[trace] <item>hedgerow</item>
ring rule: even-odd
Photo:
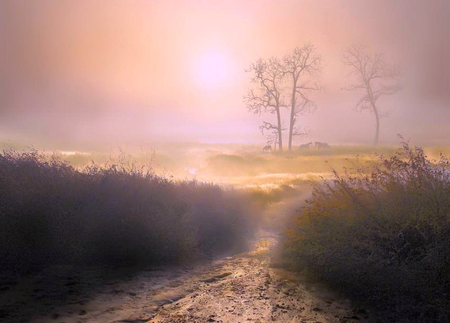
[[[371,305],[387,322],[450,322],[450,181],[449,160],[442,156],[438,161],[428,159],[421,148],[412,148],[405,142],[402,148],[391,158],[380,156],[378,164],[370,169],[360,164],[352,172],[348,171],[341,175],[335,172],[334,179],[317,184],[311,197],[292,219],[283,239],[284,258],[298,269],[306,269],[315,273],[361,302]]]
[[[179,182],[156,175],[150,171],[135,166],[110,164],[104,167],[92,165],[80,171],[61,159],[50,157],[36,151],[22,152],[9,150],[0,155],[0,257],[3,269],[11,269],[21,271],[32,271],[56,264],[118,265],[117,266],[184,263],[211,257],[244,248],[253,231],[253,219],[245,196],[237,192],[211,184],[188,181]]]

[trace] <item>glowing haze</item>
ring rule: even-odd
[[[318,106],[317,112],[299,120],[300,126],[310,130],[309,139],[334,143],[371,143],[374,127],[371,115],[352,111],[359,94],[345,92],[340,89],[351,82],[341,60],[345,48],[355,42],[365,42],[372,50],[385,52],[387,58],[402,67],[404,90],[400,93],[381,102],[391,115],[382,122],[381,143],[395,142],[397,132],[420,143],[443,144],[450,142],[449,116],[450,70],[449,22],[450,6],[448,1],[395,0],[359,0],[205,1],[161,1],[139,0],[116,1],[66,0],[5,0],[0,2],[0,139],[31,143],[35,141],[62,144],[83,145],[90,142],[101,143],[146,142],[153,141],[266,142],[258,128],[263,118],[247,113],[242,99],[250,85],[249,75],[243,71],[257,59],[283,55],[296,47],[311,41],[325,60],[321,80],[325,90],[312,96]]]

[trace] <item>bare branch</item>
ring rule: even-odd
[[[260,129],[262,133],[263,135],[264,133],[264,131],[275,129],[278,133],[278,127],[275,125],[269,122],[263,121],[263,123],[260,127]]]
[[[315,52],[315,47],[311,44],[307,44],[302,47],[297,47],[290,53],[284,56],[283,60],[284,74],[286,76],[288,83],[288,91],[290,91],[290,116],[289,139],[289,149],[292,149],[292,138],[295,132],[295,125],[299,115],[304,114],[307,112],[312,112],[316,106],[308,97],[308,92],[320,90],[321,88],[315,81],[321,73],[322,69],[322,57]]]

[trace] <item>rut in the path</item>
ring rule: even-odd
[[[273,242],[268,240],[260,242],[260,247],[253,252],[221,263],[210,273],[210,278],[199,281],[195,291],[174,303],[162,306],[149,321],[157,323],[176,322],[330,322],[361,322],[362,318],[350,312],[348,303],[334,301],[329,298],[322,300],[318,299],[306,290],[305,286],[299,285],[282,277],[278,271],[269,267],[269,260],[266,248]]]
[[[297,276],[284,270],[270,267],[269,250],[275,242],[274,238],[269,237],[260,240],[253,251],[233,257],[229,257],[192,269],[164,269],[145,272],[127,281],[118,281],[103,287],[92,300],[87,303],[74,298],[73,305],[56,309],[54,314],[32,321],[37,323],[46,322],[60,322],[71,323],[94,322],[140,323],[145,322],[163,323],[176,322],[222,322],[226,323],[257,322],[364,322],[367,313],[362,310],[352,309],[349,302],[339,297],[315,284],[298,281]]]

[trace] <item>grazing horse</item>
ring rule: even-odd
[[[267,146],[263,147],[263,152],[268,152],[272,151],[272,146],[270,145],[265,145]]]
[[[316,141],[314,145],[316,145],[314,146],[320,149],[326,149],[330,148],[329,144],[327,143],[317,142]]]
[[[310,142],[308,143],[299,145],[299,148],[302,149],[306,148],[310,148],[310,146],[314,143]]]

